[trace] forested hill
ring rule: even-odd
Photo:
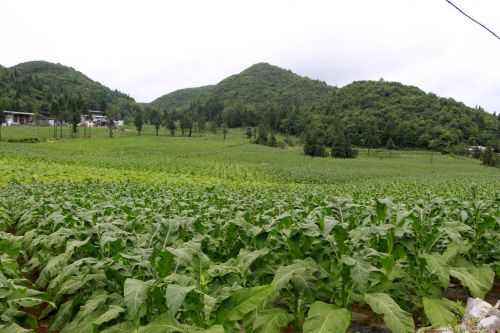
[[[0,108],[12,110],[27,111],[44,111],[48,110],[52,101],[59,99],[64,101],[70,98],[78,98],[84,101],[89,108],[103,110],[110,104],[126,103],[133,100],[125,94],[117,91],[113,91],[72,68],[61,65],[43,61],[31,61],[7,68],[0,67]]]
[[[285,104],[302,105],[312,102],[332,89],[323,82],[299,76],[288,70],[265,63],[258,63],[248,68],[239,74],[233,75],[223,80],[214,86],[178,90],[163,96],[149,104],[154,107],[160,107],[166,109],[171,109],[180,106],[187,106],[195,100],[206,102],[211,99],[222,103],[227,107],[234,105],[243,105],[248,108],[253,109],[271,105],[281,105]]]
[[[208,86],[199,87],[193,88],[189,88],[177,90],[173,92],[162,96],[156,99],[148,105],[160,109],[167,109],[184,108],[189,106],[193,101],[201,99],[206,99],[212,91],[214,86],[210,85]]]
[[[445,98],[439,97],[432,93],[426,93],[415,86],[409,86],[396,82],[380,81],[358,81],[332,91],[321,99],[311,105],[305,112],[310,120],[315,119],[316,127],[328,132],[340,127],[353,144],[368,147],[376,147],[383,146],[390,138],[400,147],[432,148],[437,150],[446,151],[456,145],[494,145],[500,148],[500,117],[487,113],[481,108],[471,108],[451,98]]]
[[[432,93],[427,93],[416,87],[404,85],[398,82],[374,81],[364,81],[354,82],[341,88],[331,87],[322,82],[299,76],[290,71],[264,63],[259,63],[238,74],[229,77],[214,86],[181,90],[165,95],[149,105],[165,111],[177,110],[172,114],[179,119],[190,119],[193,123],[211,121],[219,123],[226,123],[231,127],[265,125],[273,131],[294,135],[298,135],[313,131],[327,144],[331,143],[333,133],[341,131],[355,145],[369,147],[384,146],[390,138],[398,147],[421,148],[429,148],[444,151],[448,151],[454,147],[468,145],[494,145],[500,148],[500,118],[486,112],[481,108],[472,108],[450,98],[441,98]]]

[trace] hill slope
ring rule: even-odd
[[[58,64],[42,61],[32,61],[19,64],[15,66],[7,68],[0,68],[0,108],[26,111],[47,110],[52,99],[60,97],[67,97],[73,95],[79,95],[88,103],[90,108],[99,109],[104,109],[107,105],[132,100],[129,96],[117,91],[113,91],[72,68]]]
[[[364,81],[354,82],[341,88],[331,87],[322,82],[299,76],[287,70],[264,63],[258,63],[238,74],[229,77],[214,86],[182,90],[163,96],[151,103],[152,106],[161,106],[166,111],[181,106],[181,118],[187,116],[194,121],[207,121],[226,122],[230,127],[266,125],[272,130],[294,135],[299,135],[312,130],[316,131],[324,143],[331,145],[333,133],[342,131],[352,143],[360,146],[377,147],[384,146],[390,138],[400,147],[429,148],[446,151],[458,145],[475,144],[500,146],[500,118],[490,114],[479,108],[471,108],[450,98],[442,98],[431,93],[427,93],[416,87],[404,85],[398,82],[372,81]]]
[[[191,88],[181,89],[162,96],[149,103],[150,106],[161,109],[167,109],[184,108],[188,107],[190,103],[196,100],[200,99],[207,98],[212,91],[214,86],[210,85],[206,86]]]
[[[332,89],[323,82],[299,76],[290,71],[265,63],[258,63],[235,75],[230,76],[214,86],[207,86],[198,88],[184,89],[173,92],[158,98],[149,104],[153,106],[168,109],[187,106],[196,100],[206,101],[210,99],[219,101],[226,106],[235,104],[256,107],[287,104],[294,105],[303,105],[310,102],[323,95]]]
[[[311,102],[320,97],[332,89],[326,83],[300,76],[290,71],[264,63],[260,63],[252,66],[240,73],[229,77],[217,84],[214,88],[213,97],[225,103],[234,104],[232,103],[252,104],[256,105],[263,104],[287,104],[302,105]]]
[[[331,92],[321,100],[314,104],[309,111],[310,114],[322,114],[318,126],[326,131],[341,127],[352,143],[360,146],[377,147],[383,145],[390,139],[394,140],[399,147],[432,148],[446,152],[450,147],[462,144],[500,145],[500,118],[490,114],[479,108],[471,108],[451,98],[445,98],[439,97],[432,93],[426,93],[415,86],[409,86],[396,82],[374,81],[357,81]]]

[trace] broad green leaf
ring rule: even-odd
[[[438,327],[447,326],[456,322],[457,319],[450,309],[449,303],[450,301],[446,300],[430,298],[423,297],[423,304],[425,313],[430,322],[433,326]]]
[[[310,266],[305,265],[303,261],[297,261],[296,263],[286,266],[282,266],[278,268],[275,275],[272,283],[275,287],[276,290],[279,290],[287,286],[287,285],[294,275],[303,273]]]
[[[361,259],[343,255],[341,259],[346,265],[350,266],[351,277],[358,287],[360,292],[363,293],[365,292],[370,272],[373,270],[373,267],[368,261]]]
[[[40,275],[35,284],[38,287],[45,288],[53,276],[60,272],[67,264],[67,263],[71,257],[71,253],[64,252],[56,256],[51,258],[47,263],[40,274]]]
[[[448,266],[445,259],[440,254],[436,253],[432,253],[424,256],[427,263],[427,268],[431,274],[437,276],[443,287],[446,288],[448,287],[450,283]]]
[[[304,323],[303,332],[306,333],[341,333],[346,332],[350,324],[351,318],[351,313],[346,309],[338,309],[333,305],[318,301],[313,303],[310,309],[307,317]]]
[[[219,325],[214,325],[210,327],[204,332],[209,333],[225,333],[223,326]]]
[[[11,258],[15,260],[18,256],[21,249],[21,241],[22,237],[20,236],[15,236],[11,234],[2,232],[0,232],[0,253],[4,253],[6,254]]]
[[[128,278],[130,279],[125,280],[124,287],[124,297],[125,303],[127,307],[128,312],[132,320],[138,324],[139,320],[141,316],[140,312],[143,305],[147,298],[149,288],[152,284],[151,280],[146,282],[135,279]]]
[[[293,318],[293,316],[280,309],[272,309],[268,310],[263,310],[258,312],[255,319],[252,332],[255,333],[279,333]]]
[[[469,245],[459,245],[455,243],[451,243],[446,249],[442,255],[442,256],[447,263],[451,261],[453,259],[459,254],[467,253],[470,250],[471,246]]]
[[[82,241],[77,240],[73,240],[69,241],[68,242],[66,246],[66,252],[73,252],[75,248],[77,248],[87,244],[90,239],[90,237]]]
[[[31,329],[26,329],[12,322],[5,325],[0,325],[0,332],[5,333],[31,333],[35,331]]]
[[[77,314],[70,323],[68,323],[62,328],[61,333],[81,332],[83,333],[87,332],[92,333],[94,325],[91,323],[95,320],[102,314],[105,312],[105,303],[108,298],[108,294],[103,290],[99,290],[93,293],[83,306],[81,306]]]
[[[72,276],[67,280],[60,286],[57,291],[59,295],[70,294],[74,294],[77,290],[81,289],[85,285],[83,280],[84,276],[78,275],[76,276]]]
[[[469,268],[462,267],[450,268],[450,275],[456,278],[469,290],[473,297],[484,298],[487,292],[491,289],[495,275],[495,272],[488,266],[484,265],[479,267],[467,267]]]
[[[365,294],[364,298],[367,304],[369,304],[373,311],[379,314],[383,314],[385,323],[392,332],[399,333],[414,332],[414,323],[411,314],[402,310],[396,302],[388,295],[384,293],[376,293],[372,294]]]
[[[163,313],[156,318],[150,323],[148,325],[144,326],[138,328],[137,333],[159,333],[182,332],[188,332],[188,330],[181,325],[168,313]]]
[[[246,250],[242,249],[238,257],[239,268],[240,268],[242,272],[246,272],[255,260],[262,256],[264,256],[269,253],[270,250],[266,248],[261,249],[250,252]]]
[[[207,319],[211,317],[212,311],[213,311],[217,301],[217,299],[209,295],[205,294],[203,294],[203,298],[204,312],[205,318]]]
[[[307,271],[303,272],[305,273],[299,274],[295,274],[292,278],[292,282],[294,286],[294,288],[298,288],[306,293],[309,289],[310,290],[316,289],[318,286],[317,279],[311,272]]]
[[[61,305],[59,309],[54,317],[51,321],[50,330],[53,331],[57,331],[62,329],[67,322],[71,319],[74,301],[74,299],[71,299]]]
[[[8,301],[9,305],[14,306],[12,305],[27,307],[33,307],[39,305],[43,303],[46,303],[53,308],[56,308],[56,305],[52,302],[37,298],[29,297],[21,297],[23,298],[19,298],[13,299]]]
[[[93,324],[98,326],[102,324],[112,320],[115,319],[120,316],[121,313],[125,311],[125,309],[119,306],[115,305],[110,305],[106,312],[100,316],[100,317],[93,321]]]
[[[173,317],[177,311],[184,301],[187,294],[195,288],[195,286],[186,287],[174,284],[169,284],[166,289],[165,297],[169,312]]]
[[[100,333],[136,333],[137,331],[133,322],[131,321],[125,321],[104,329],[105,330],[100,331]]]
[[[274,286],[272,285],[265,285],[251,288],[247,288],[237,291],[228,299],[223,302],[217,313],[217,323],[221,324],[228,320],[236,321],[242,319],[246,314],[260,306],[273,290]]]
[[[192,249],[188,248],[176,248],[168,247],[165,249],[174,255],[174,256],[183,261],[186,263],[190,263],[192,261],[193,257],[193,253]]]

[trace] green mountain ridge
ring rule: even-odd
[[[161,96],[148,104],[153,107],[169,109],[180,107],[188,107],[190,103],[199,100],[206,101],[210,99],[217,100],[227,105],[234,104],[244,104],[256,107],[273,104],[281,104],[285,103],[302,105],[313,101],[333,88],[323,82],[300,76],[288,70],[265,63],[257,63],[238,74],[233,75],[221,81],[217,85],[183,89]]]
[[[332,144],[332,133],[341,131],[353,143],[360,146],[381,147],[391,138],[399,147],[428,148],[447,151],[453,146],[469,144],[492,145],[500,147],[500,118],[486,112],[481,108],[472,108],[451,98],[443,98],[431,93],[426,93],[419,88],[397,82],[375,81],[356,81],[340,88],[329,86],[323,82],[300,76],[290,71],[265,63],[258,63],[237,74],[231,76],[212,86],[179,90],[156,99],[149,106],[171,112],[176,109],[179,118],[190,118],[194,121],[214,121],[218,123],[227,123],[230,127],[266,125],[272,131],[293,135],[300,135],[314,130],[323,142],[328,145]]]
[[[52,101],[57,98],[62,98],[66,99],[71,96],[79,96],[88,104],[89,108],[104,110],[109,104],[125,103],[128,101],[134,101],[129,96],[116,90],[114,91],[95,81],[89,78],[82,73],[70,67],[65,66],[44,61],[30,61],[7,68],[0,68],[0,107],[7,109],[27,111],[47,111]]]
[[[297,75],[291,71],[265,63],[258,63],[213,85],[178,90],[158,98],[151,103],[138,105],[126,94],[108,88],[70,67],[43,61],[31,61],[7,68],[0,66],[0,109],[27,111],[49,111],[55,104],[67,117],[69,108],[78,101],[78,110],[92,109],[105,110],[111,107],[113,115],[130,123],[134,121],[136,112],[143,108],[146,119],[153,123],[152,110],[171,113],[170,119],[190,127],[203,128],[207,121],[219,125],[226,123],[229,127],[256,126],[262,124],[272,131],[290,135],[302,135],[313,132],[325,145],[331,145],[334,135],[344,132],[347,139],[355,145],[370,147],[381,147],[391,139],[399,147],[432,149],[447,151],[456,146],[475,145],[490,145],[500,148],[500,117],[487,113],[481,108],[472,108],[451,98],[443,98],[414,87],[395,82],[377,81],[357,81],[340,88],[329,86],[324,82]]]
[[[158,108],[179,108],[188,107],[191,102],[198,99],[202,98],[206,98],[212,91],[215,85],[208,85],[208,86],[180,89],[162,96],[156,99],[150,103],[143,103],[143,104],[152,106]]]

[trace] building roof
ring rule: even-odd
[[[24,112],[12,111],[4,110],[3,112],[6,114],[12,114],[25,115],[29,115],[33,116],[35,114],[33,113]]]

